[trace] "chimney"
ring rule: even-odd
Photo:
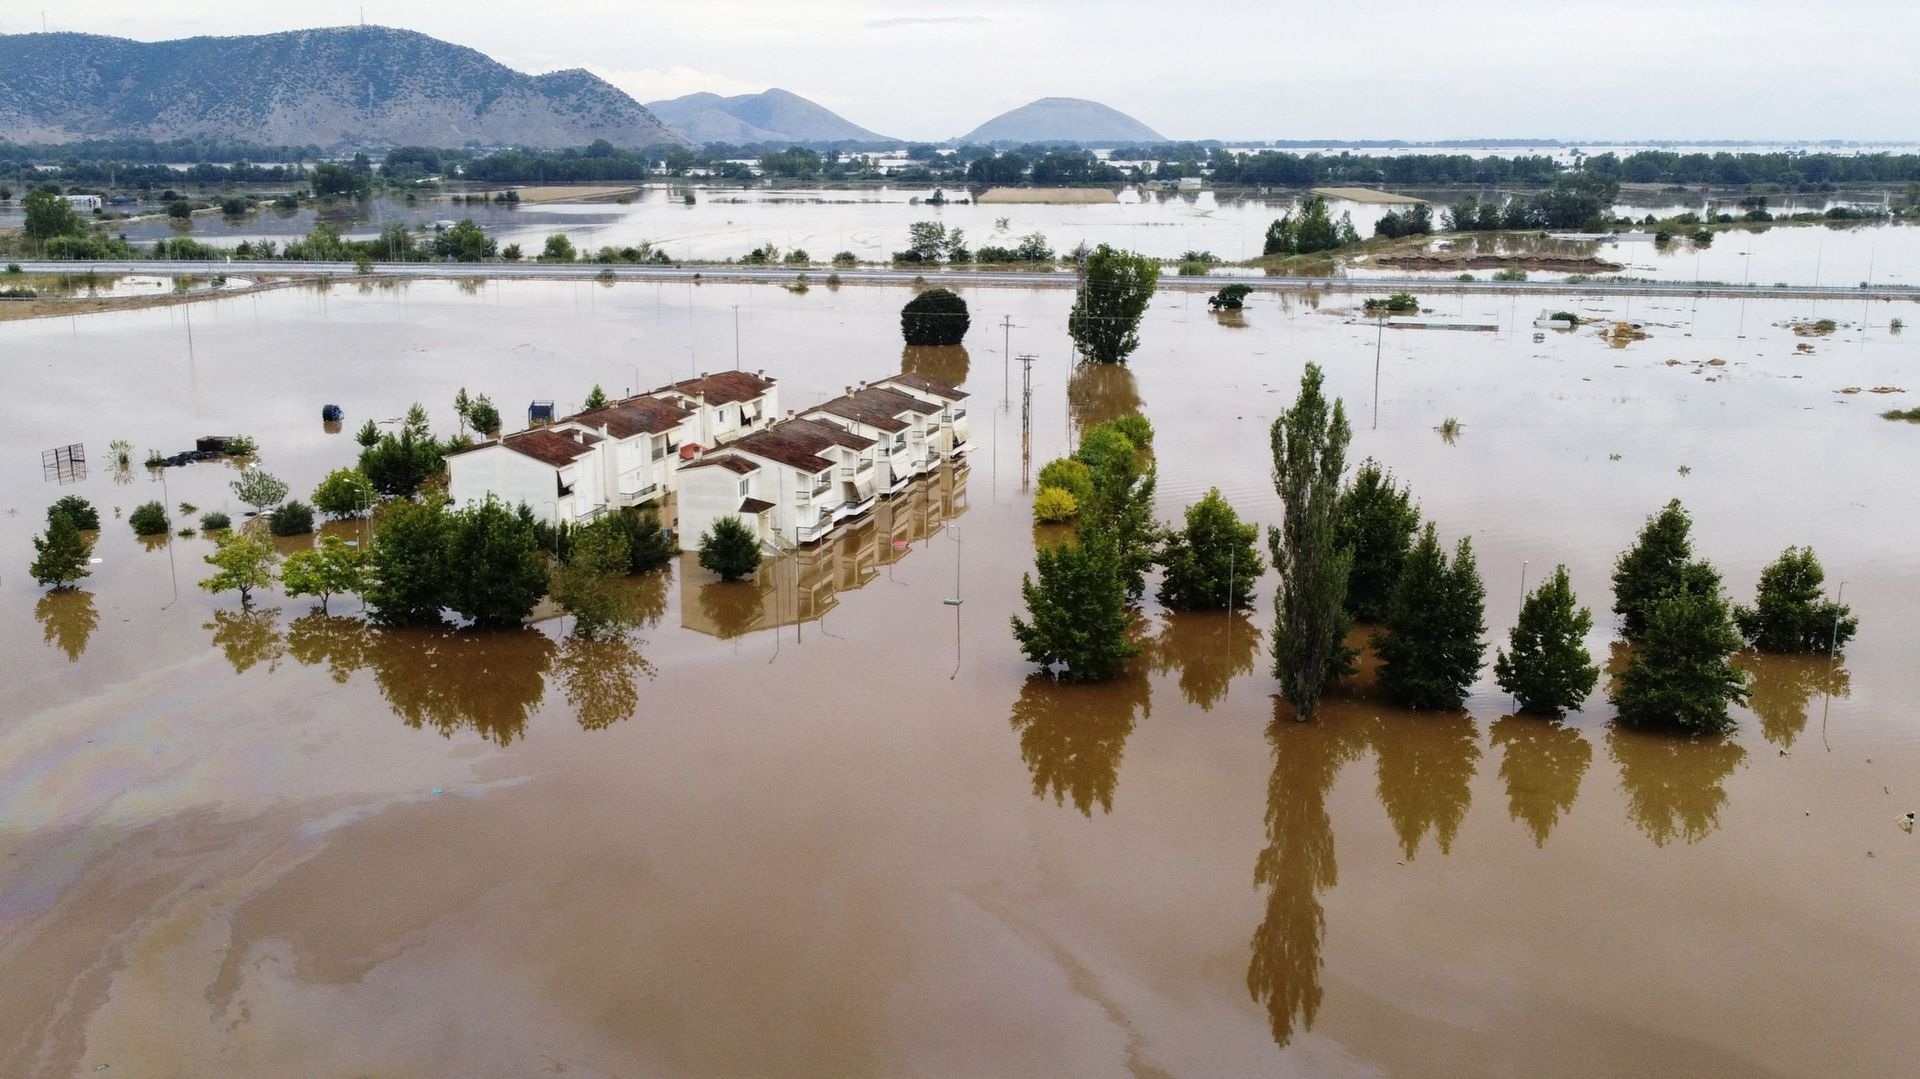
[[[854,386],[850,384],[844,386],[845,396],[851,397],[854,392]]]
[[[709,377],[709,372],[705,371],[700,371],[699,376],[700,380],[704,380]]]
[[[786,414],[789,420],[795,418],[796,414],[795,410],[789,409]]]
[[[867,384],[864,380],[858,383],[858,388],[863,391],[867,388]]]

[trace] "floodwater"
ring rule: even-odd
[[[1899,823],[1920,805],[1920,675],[1913,663],[1920,493],[1913,428],[1874,415],[1914,396],[1835,391],[1920,383],[1897,304],[1588,299],[1580,313],[1642,322],[1652,336],[1617,350],[1591,329],[1532,338],[1539,298],[1435,297],[1443,315],[1501,325],[1498,333],[1381,332],[1321,299],[1260,295],[1228,322],[1183,292],[1155,300],[1131,368],[1072,371],[1062,290],[966,289],[975,320],[964,351],[902,353],[896,288],[417,282],[376,289],[293,289],[177,307],[0,325],[8,398],[0,446],[0,942],[0,1074],[870,1075],[1901,1075],[1920,1048],[1909,983],[1920,962],[1920,841]],[[1033,543],[1021,454],[1022,372],[1003,350],[1032,354],[1032,467],[1068,447],[1075,427],[1136,405],[1157,425],[1163,518],[1217,486],[1251,519],[1273,521],[1266,428],[1314,359],[1355,420],[1353,455],[1388,461],[1448,539],[1471,534],[1487,581],[1490,636],[1504,636],[1526,582],[1564,562],[1599,622],[1589,646],[1609,656],[1608,569],[1644,517],[1675,495],[1694,512],[1698,544],[1741,597],[1782,546],[1811,542],[1861,618],[1861,636],[1841,659],[1752,659],[1756,697],[1731,736],[1691,739],[1615,727],[1604,699],[1560,724],[1516,716],[1486,673],[1460,715],[1401,714],[1372,698],[1364,674],[1305,725],[1276,701],[1260,636],[1270,623],[1271,576],[1250,616],[1141,614],[1141,655],[1118,682],[1075,689],[1034,676],[1007,632]],[[205,538],[139,543],[122,514],[147,497],[234,510],[224,464],[117,477],[99,463],[109,438],[171,452],[203,433],[248,432],[298,493],[353,456],[352,428],[421,400],[444,428],[455,389],[489,393],[503,410],[733,365],[737,304],[740,364],[777,373],[790,408],[905,365],[965,380],[976,456],[834,544],[722,586],[688,560],[631,585],[650,622],[626,641],[584,646],[555,618],[515,634],[370,630],[350,597],[322,615],[270,591],[249,612],[198,589]],[[45,504],[73,489],[107,517],[83,591],[46,597],[23,573]],[[78,441],[92,454],[84,480],[43,479],[40,451]],[[1841,325],[1804,355],[1787,322],[1822,316]],[[317,414],[330,401],[347,409],[346,433],[327,432]]]
[[[931,188],[751,189],[646,187],[635,191],[629,203],[459,204],[424,197],[413,204],[387,197],[291,211],[263,210],[240,218],[196,216],[190,236],[221,244],[302,236],[322,219],[350,238],[370,238],[390,221],[412,226],[471,216],[503,243],[518,243],[531,258],[552,233],[565,233],[582,251],[649,243],[678,260],[737,259],[768,242],[784,253],[799,249],[823,264],[839,251],[851,251],[863,261],[883,261],[907,246],[907,228],[915,221],[936,220],[963,231],[972,245],[1015,246],[1026,233],[1042,232],[1058,253],[1103,242],[1170,260],[1190,251],[1208,251],[1226,261],[1259,257],[1269,223],[1294,207],[1296,192],[1257,194],[1124,189],[1113,204],[926,204]],[[1657,252],[1651,243],[1603,247],[1601,257],[1622,261],[1614,252],[1631,252],[1626,275],[1666,279],[1808,283],[1920,283],[1920,229],[1899,226],[1838,228],[1777,226],[1765,231],[1722,233],[1711,248],[1698,251],[1684,241]],[[1625,195],[1614,212],[1635,217],[1705,209],[1708,195],[1662,192]],[[1882,195],[1862,192],[1859,198],[1775,197],[1776,213],[1858,203],[1880,206]],[[1348,213],[1363,236],[1393,206],[1332,199],[1332,214]],[[149,219],[124,226],[130,239],[145,242],[175,234],[167,220]],[[1460,199],[1462,192],[1413,189],[1411,193],[1443,203]],[[946,192],[951,200],[967,198],[964,188]],[[681,199],[686,190],[697,194],[691,207]],[[1722,195],[1722,207],[1732,207],[1738,198]]]

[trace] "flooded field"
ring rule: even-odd
[[[1902,1075],[1920,1047],[1908,986],[1920,962],[1920,840],[1900,824],[1920,803],[1916,429],[1875,416],[1920,394],[1913,344],[1889,327],[1905,305],[1582,299],[1579,314],[1640,321],[1651,336],[1614,349],[1593,327],[1533,339],[1538,297],[1430,297],[1441,315],[1500,326],[1497,333],[1378,332],[1340,309],[1260,295],[1230,320],[1182,292],[1156,299],[1131,369],[1072,370],[1064,331],[1066,290],[976,289],[965,349],[903,352],[897,330],[906,289],[420,282],[288,289],[194,306],[112,314],[0,324],[7,421],[0,438],[0,1075],[570,1074],[575,1075]],[[1353,454],[1390,463],[1448,540],[1471,534],[1487,581],[1489,636],[1503,640],[1522,588],[1564,561],[1608,655],[1610,564],[1649,512],[1676,495],[1694,512],[1698,545],[1742,598],[1781,547],[1811,542],[1862,621],[1841,661],[1752,659],[1756,699],[1730,737],[1688,739],[1615,727],[1604,699],[1560,725],[1514,715],[1487,672],[1461,715],[1401,714],[1373,699],[1365,673],[1304,726],[1275,697],[1264,648],[1272,577],[1251,617],[1141,615],[1142,655],[1116,684],[1071,689],[1031,675],[1007,629],[1034,536],[1022,477],[1020,371],[1003,352],[1002,315],[1033,366],[1034,466],[1067,448],[1078,426],[1137,407],[1157,425],[1163,518],[1218,486],[1245,516],[1274,521],[1266,428],[1313,359],[1354,416]],[[249,612],[198,589],[208,540],[136,541],[123,513],[147,498],[237,511],[221,463],[115,476],[100,463],[111,438],[171,453],[207,433],[249,433],[298,495],[354,455],[352,428],[422,401],[445,430],[455,389],[489,393],[503,411],[734,366],[738,363],[778,374],[787,408],[907,366],[971,390],[972,468],[925,483],[837,542],[723,586],[688,559],[631,586],[651,620],[626,642],[582,645],[555,618],[511,634],[370,630],[350,598],[323,615],[270,592]],[[48,598],[23,573],[47,503],[72,491],[94,500],[106,520],[83,591]],[[84,479],[43,473],[41,451],[81,441],[91,453]],[[1796,338],[1789,322],[1832,317],[1831,337]],[[323,403],[346,408],[344,431],[322,426]]]
[[[885,261],[907,245],[907,229],[916,220],[938,220],[965,233],[972,245],[1014,246],[1027,233],[1042,232],[1058,252],[1103,242],[1172,260],[1189,251],[1208,251],[1227,261],[1259,257],[1268,224],[1293,208],[1296,192],[1261,193],[1122,189],[1116,202],[1101,204],[927,204],[933,188],[751,189],[647,187],[633,191],[630,201],[466,204],[425,197],[413,203],[386,197],[294,211],[263,210],[240,218],[197,216],[189,236],[219,244],[302,236],[323,220],[348,237],[367,239],[394,220],[410,226],[471,216],[504,243],[519,243],[531,256],[552,233],[564,233],[583,251],[647,242],[681,260],[734,260],[769,242],[783,253],[800,249],[822,264],[844,250],[864,261]],[[1920,229],[1909,227],[1830,228],[1777,226],[1766,231],[1722,233],[1711,247],[1697,250],[1683,240],[1658,251],[1650,242],[1604,247],[1602,256],[1625,252],[1626,275],[1661,279],[1809,283],[1920,283]],[[1640,191],[1624,193],[1615,213],[1635,217],[1705,209],[1707,194]],[[1857,196],[1777,196],[1770,202],[1777,213],[1823,209],[1832,204],[1881,204],[1881,194],[1860,192]],[[1393,204],[1331,199],[1332,214],[1348,213],[1363,236]],[[176,234],[172,223],[155,217],[123,226],[128,238],[145,243]],[[1464,192],[1412,189],[1410,193],[1443,203],[1460,199]],[[950,190],[949,199],[966,199],[966,190]],[[696,192],[693,206],[682,201],[686,191]]]

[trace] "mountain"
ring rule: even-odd
[[[1076,98],[1053,97],[1040,99],[1002,114],[986,122],[962,138],[961,142],[978,144],[1000,142],[1025,143],[1074,142],[1107,146],[1168,141],[1165,137],[1131,117],[1100,103]]]
[[[17,142],[63,142],[92,138],[218,138],[279,145],[465,145],[578,146],[600,138],[629,147],[682,140],[628,95],[582,69],[532,76],[510,69],[474,50],[409,31],[377,27],[349,27],[238,37],[202,37],[149,43],[78,33],[0,35],[0,132]]]
[[[787,142],[796,143],[849,141],[864,142],[897,142],[858,126],[813,102],[777,87],[758,94],[723,97],[710,93],[697,93],[669,100],[650,102],[646,107],[672,128],[696,144],[719,142],[738,144]]]

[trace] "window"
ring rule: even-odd
[[[739,484],[739,494],[743,499],[749,495],[750,479],[743,478]]]

